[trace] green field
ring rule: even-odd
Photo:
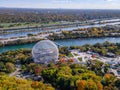
[[[82,59],[82,58],[78,58],[78,59],[81,63]]]
[[[73,57],[72,53],[70,53],[69,52],[68,57]]]
[[[27,22],[23,23],[0,23],[0,28],[4,29],[17,28],[31,27],[35,27],[38,26],[38,27],[42,25],[49,25],[62,24],[60,22],[56,22],[42,23],[30,23]]]

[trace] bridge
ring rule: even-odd
[[[65,46],[56,42],[53,42],[59,47],[63,47]]]

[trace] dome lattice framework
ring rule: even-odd
[[[58,61],[59,52],[58,48],[55,43],[49,40],[43,40],[39,42],[33,47],[32,51],[32,55],[35,63],[42,63],[47,64],[53,62],[51,63],[56,63],[54,62]]]

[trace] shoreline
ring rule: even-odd
[[[44,40],[44,38],[32,38],[32,37],[28,39],[20,39],[11,41],[7,41],[9,42],[3,44],[3,43],[0,42],[0,47],[10,46],[21,45],[29,44],[36,43],[41,40]],[[64,40],[68,39],[66,40],[75,39],[93,39],[106,38],[108,37],[113,38],[117,38],[118,37],[119,39],[120,36],[105,36],[101,37],[89,37],[75,38],[68,38],[54,39],[49,39],[54,41],[57,40],[59,41],[60,40]]]
[[[112,38],[113,37],[114,38],[120,37],[120,36],[100,36],[100,37],[96,37],[95,35],[94,37],[80,37],[80,38],[79,37],[76,37],[76,38],[60,38],[60,39],[53,39],[53,40],[64,40],[64,39],[68,39],[69,40],[69,39],[95,39],[95,38],[98,39],[98,38],[106,38],[109,37]],[[52,39],[51,40],[52,40]]]

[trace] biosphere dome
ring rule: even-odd
[[[35,63],[40,63],[47,64],[53,62],[51,63],[56,63],[54,62],[58,61],[59,51],[57,47],[54,42],[53,42],[49,40],[43,40],[39,42],[33,47],[32,51],[32,55]]]

